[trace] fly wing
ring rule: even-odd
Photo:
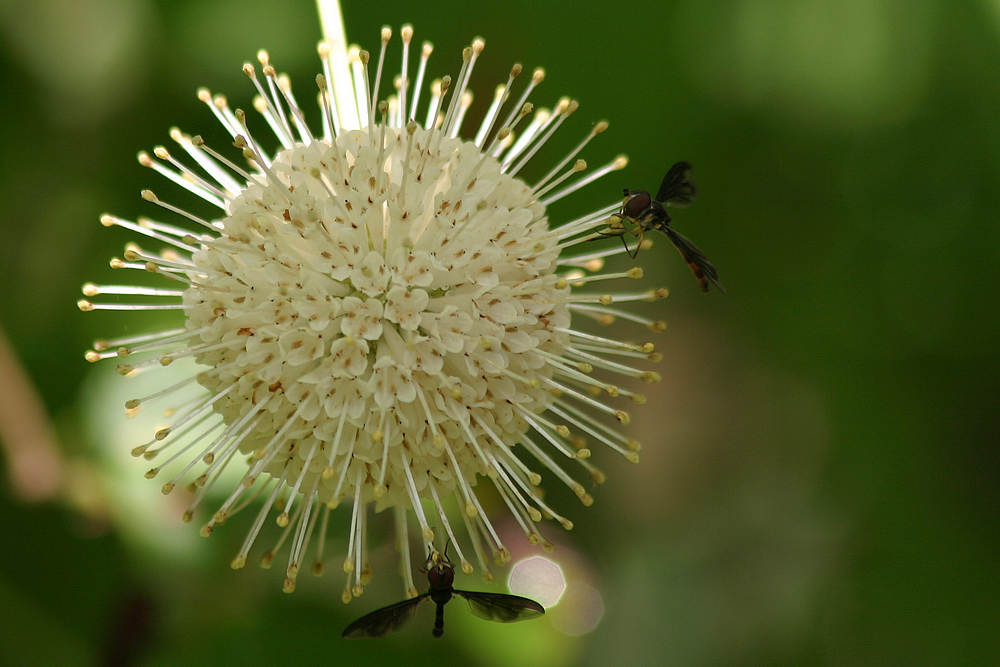
[[[670,168],[664,178],[656,197],[656,201],[678,207],[685,207],[694,202],[698,190],[691,179],[692,166],[685,162],[677,162]]]
[[[419,604],[428,597],[430,593],[425,593],[414,598],[390,605],[371,612],[351,623],[342,633],[342,638],[379,638],[398,631],[414,614]]]
[[[704,254],[686,238],[668,226],[663,230],[688,264],[701,286],[703,292],[709,292],[708,279],[725,294],[725,290],[719,280],[717,271]]]
[[[531,619],[543,615],[545,610],[539,603],[527,598],[508,594],[455,590],[454,592],[466,599],[473,614],[483,619],[505,623]]]

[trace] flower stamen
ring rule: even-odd
[[[374,86],[370,91],[369,114],[374,122],[374,117],[372,112],[376,107],[379,101],[378,96],[382,77],[386,51],[387,46],[391,38],[392,32],[391,28],[384,26],[381,30],[381,45]],[[366,87],[368,83],[367,76],[367,68],[368,62],[367,58],[363,58],[362,62],[365,67],[366,75]],[[374,132],[370,133],[374,136]]]
[[[484,120],[474,140],[475,145],[482,149],[484,143],[487,137],[492,130],[502,107],[508,98],[514,80],[522,71],[522,65],[518,63],[512,66],[507,83],[497,86],[495,93],[493,102],[485,115]]]
[[[611,172],[623,169],[627,166],[628,160],[626,156],[618,156],[608,164],[596,170],[590,174],[555,194],[539,201],[547,206],[565,197],[581,188]],[[549,191],[547,187],[545,191]]]

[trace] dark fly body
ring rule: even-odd
[[[453,587],[454,568],[451,562],[436,551],[430,555],[424,567],[429,585],[428,591],[416,597],[387,606],[369,613],[350,624],[341,635],[345,638],[379,638],[398,631],[414,614],[418,606],[427,599],[436,605],[435,625],[432,634],[435,638],[442,637],[444,629],[444,607],[455,594],[466,599],[473,614],[487,620],[506,623],[536,618],[544,613],[544,608],[538,603],[530,599],[508,594],[459,590]]]
[[[636,226],[631,231],[640,239],[632,250],[626,245],[626,250],[632,258],[636,258],[645,232],[654,230],[663,233],[676,247],[698,281],[703,292],[709,292],[709,281],[725,293],[719,280],[717,271],[704,254],[686,238],[670,227],[671,217],[666,210],[666,206],[686,207],[694,201],[698,190],[691,179],[692,166],[685,162],[678,162],[669,169],[655,197],[646,191],[625,189],[622,207],[619,213],[612,217],[612,222],[602,236],[623,236],[628,231],[623,224],[626,220]]]

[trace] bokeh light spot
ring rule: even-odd
[[[589,584],[579,581],[574,581],[568,585],[561,601],[560,613],[552,616],[552,624],[559,631],[571,636],[579,636],[590,632],[595,629],[603,617],[604,609],[602,597],[599,591]]]
[[[517,563],[512,567],[508,581],[508,586],[512,593],[530,598],[547,608],[559,602],[566,588],[566,581],[561,567],[550,559],[540,556],[533,556]]]

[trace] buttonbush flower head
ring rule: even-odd
[[[142,197],[165,211],[165,221],[102,216],[102,223],[135,231],[157,250],[131,243],[114,268],[150,272],[165,280],[162,288],[87,284],[81,310],[177,311],[177,326],[153,334],[97,342],[87,359],[119,358],[119,372],[127,377],[179,362],[192,365],[188,379],[126,404],[128,411],[161,401],[173,420],[132,452],[155,463],[146,477],[161,477],[165,494],[185,485],[192,495],[189,521],[228,466],[244,467],[242,480],[200,529],[204,536],[256,499],[261,506],[232,565],[241,568],[269,515],[282,529],[276,546],[262,556],[265,567],[288,542],[285,590],[292,591],[303,562],[321,574],[331,511],[343,503],[351,514],[349,534],[333,541],[346,550],[344,600],[360,594],[372,576],[367,539],[374,516],[388,508],[397,533],[407,591],[415,596],[410,553],[412,537],[430,554],[436,541],[451,540],[465,573],[511,558],[481,502],[481,485],[492,486],[530,542],[549,547],[538,526],[545,516],[571,529],[572,523],[543,499],[538,484],[553,477],[590,505],[588,486],[604,477],[588,460],[594,442],[637,462],[638,445],[607,424],[629,421],[619,402],[643,398],[596,376],[620,375],[654,382],[659,376],[630,364],[655,358],[651,345],[622,342],[578,329],[575,317],[606,324],[619,317],[657,329],[663,326],[619,307],[622,303],[663,297],[664,291],[594,290],[598,280],[621,286],[642,272],[602,273],[604,257],[624,251],[620,244],[601,251],[584,242],[598,236],[618,200],[576,220],[552,224],[547,206],[626,163],[621,157],[589,173],[579,154],[608,124],[596,123],[575,149],[532,185],[517,176],[554,134],[578,107],[562,98],[550,110],[534,109],[530,100],[545,74],[537,69],[519,93],[520,64],[501,82],[478,130],[466,136],[463,120],[472,101],[470,80],[485,43],[479,38],[464,50],[458,75],[423,85],[432,45],[414,48],[412,27],[402,28],[400,73],[389,86],[387,56],[393,32],[383,29],[376,63],[367,52],[346,45],[338,5],[320,2],[325,38],[319,47],[318,121],[311,125],[287,78],[278,74],[264,51],[243,68],[257,94],[251,115],[204,89],[198,95],[233,139],[234,151],[175,130],[170,135],[180,149],[140,153],[139,162],[218,208],[218,218],[204,219],[147,190]],[[205,389],[200,400],[180,407],[168,403],[172,393],[194,382]],[[130,295],[136,303],[90,299],[97,295]]]

